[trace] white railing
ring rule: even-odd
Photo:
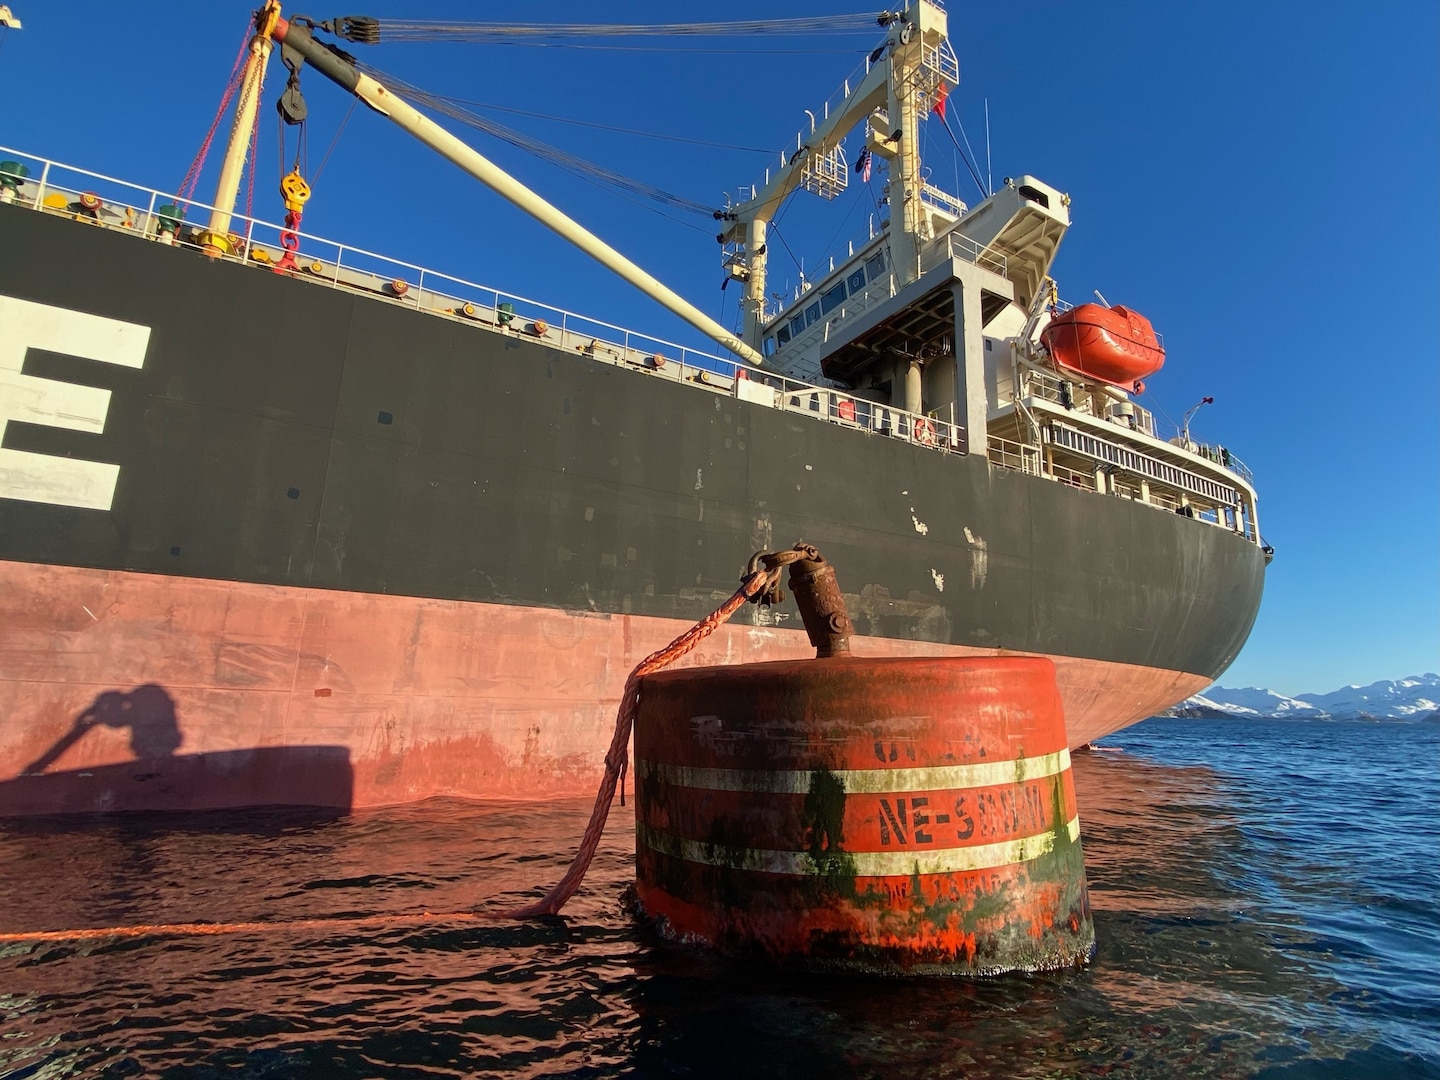
[[[839,110],[859,88],[870,72],[872,64],[868,54],[821,105],[818,113],[811,114],[811,133],[828,120],[832,110]],[[771,170],[767,168],[761,181],[749,187],[748,199],[755,198],[757,191],[769,186],[771,179]],[[779,152],[777,172],[785,168],[787,163],[791,161],[789,145]],[[793,149],[797,151],[808,143],[809,134],[805,131],[797,131]],[[741,201],[748,201],[743,195],[743,188]]]
[[[921,202],[950,214],[958,218],[964,215],[968,209],[965,203],[955,196],[944,190],[928,183],[923,183],[920,188],[920,196]]]
[[[1078,384],[1072,384],[1068,394],[1061,386],[1062,380],[1060,376],[1031,369],[1022,369],[1017,393],[1013,388],[1013,383],[1007,379],[1001,390],[1003,394],[1009,385],[1012,399],[1018,403],[1027,398],[1037,398],[1072,409],[1081,414],[1105,420],[1127,428],[1129,423],[1122,423],[1126,418],[1112,412],[1110,415],[1099,415],[1093,412],[1089,394],[1080,391]],[[1134,425],[1132,429],[1155,438],[1153,415],[1144,408],[1131,402]]]
[[[984,247],[969,236],[952,231],[942,238],[943,242],[932,243],[920,253],[920,268],[922,273],[953,259],[971,263],[1006,277],[1008,270],[1008,261],[1005,256],[986,251]]]
[[[822,418],[845,427],[885,436],[950,453],[968,453],[967,433],[962,426],[930,415],[913,413],[891,406],[856,397],[835,389],[819,387],[787,378],[751,372],[735,384],[735,397],[782,410]]]
[[[1253,474],[1249,467],[1225,447],[1217,445],[1191,443],[1188,449],[1214,463],[1221,465],[1237,475],[1253,486]],[[1177,439],[1181,436],[1177,431]]]
[[[650,366],[657,355],[690,370],[734,376],[738,362],[525,297],[298,230],[295,277],[376,296],[430,313],[458,318],[501,331],[528,335],[581,352],[595,351],[633,365]],[[12,159],[34,164],[16,199],[20,204],[156,239],[162,207],[177,206],[186,220],[177,242],[195,247],[192,226],[208,221],[213,207],[198,200],[182,200],[165,193],[0,146],[0,161]],[[272,269],[283,255],[282,226],[236,212],[230,225],[236,252],[222,258]],[[78,207],[80,197],[88,192],[98,196],[101,208],[93,214]]]
[[[1157,461],[1121,443],[1112,443],[1089,434],[1081,436],[1089,444],[1076,452],[1094,463],[1088,468],[1073,468],[1054,460],[1044,447],[990,435],[987,440],[987,457],[992,465],[1038,476],[1087,491],[1114,495],[1220,527],[1260,544],[1253,518],[1253,506],[1227,485]],[[1077,450],[1063,438],[1081,433],[1053,425],[1047,428],[1046,444],[1051,448]]]
[[[1037,475],[1043,474],[1039,447],[991,435],[987,439],[987,455],[989,460],[997,466]]]
[[[792,337],[776,351],[789,350],[792,356],[810,346],[828,340],[833,332],[875,304],[892,297],[900,290],[897,279],[892,270],[876,281],[868,281],[863,292],[850,294],[827,314],[799,334]],[[969,238],[951,234],[922,253],[920,271],[924,273],[956,257],[1004,275],[1007,268],[1005,257],[985,252],[981,246]],[[789,319],[813,303],[820,303],[824,294],[837,283],[845,280],[843,274],[827,278],[818,286],[807,291],[787,309]],[[777,331],[785,323],[783,319],[770,325],[767,334]],[[858,260],[853,266],[862,265]]]

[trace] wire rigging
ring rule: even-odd
[[[626,24],[537,24],[486,22],[411,21],[386,19],[377,21],[378,41],[457,41],[484,42],[551,41],[578,38],[659,36],[678,37],[752,36],[756,35],[831,36],[874,30],[876,15],[866,13],[827,16],[717,22]]]
[[[525,110],[442,95],[435,96],[467,109],[478,109],[500,112],[617,133],[666,141],[684,143],[728,150],[773,155],[773,149],[751,147],[627,128]]]
[[[749,46],[741,48],[716,46],[700,47],[684,47],[672,45],[656,45],[652,46],[611,43],[591,43],[572,41],[513,40],[487,43],[498,46],[550,48],[618,52],[649,52],[671,54],[683,54],[741,56],[769,55],[773,56],[818,55],[865,55],[869,49],[841,48],[765,49]]]
[[[350,106],[341,122],[314,175],[313,179],[317,183],[338,143],[345,128],[354,112],[359,99],[352,96]]]
[[[988,197],[985,186],[980,179],[976,168],[964,151],[949,124],[948,119],[943,112],[938,112],[943,125],[950,137],[966,166],[981,195],[982,199]]]
[[[712,218],[715,207],[665,190],[624,175],[509,128],[460,105],[453,99],[433,94],[365,65],[357,65],[366,73],[397,90],[411,99],[468,126],[475,128],[554,164],[586,180],[603,183],[622,191],[641,196],[674,208]]]

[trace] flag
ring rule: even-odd
[[[855,164],[855,171],[861,174],[862,182],[868,183],[870,181],[872,169],[872,154],[867,148],[862,150]]]
[[[945,108],[948,91],[948,88],[942,80],[939,84],[935,97],[935,101],[932,111],[943,119],[945,118]]]

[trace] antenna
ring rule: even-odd
[[[1111,306],[1106,298],[1102,295],[1098,289],[1092,290],[1095,297],[1101,304],[1107,308]]]
[[[993,182],[993,177],[991,166],[990,121],[988,110],[988,97],[984,98],[985,114],[987,160],[987,190],[989,195],[994,195]]]
[[[1181,438],[1185,449],[1190,449],[1190,422],[1195,413],[1204,405],[1212,404],[1215,399],[1211,396],[1205,396],[1185,413],[1182,422]]]

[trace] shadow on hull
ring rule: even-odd
[[[257,806],[301,806],[347,811],[352,806],[354,780],[348,747],[320,745],[269,747],[165,756],[71,770],[19,776],[0,783],[0,817],[127,811],[192,811]]]

